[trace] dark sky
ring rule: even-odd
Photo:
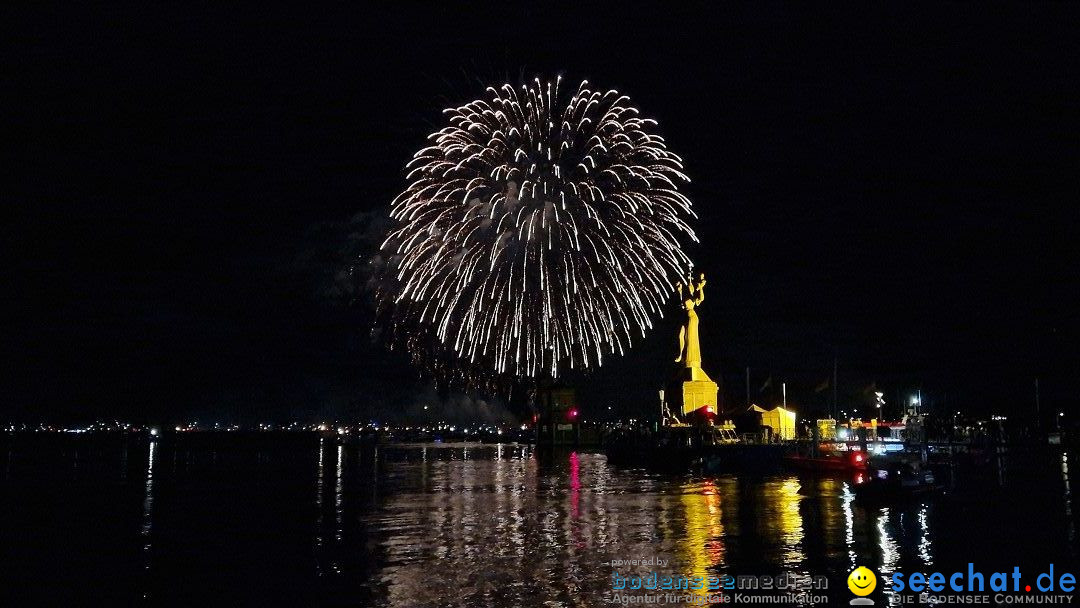
[[[440,121],[442,107],[475,99],[486,85],[558,74],[627,92],[686,161],[703,241],[693,256],[710,277],[710,296],[701,312],[706,369],[724,382],[729,404],[744,401],[743,368],[752,366],[755,400],[766,377],[790,381],[790,398],[810,410],[826,398],[812,391],[839,359],[841,400],[853,402],[871,381],[890,396],[921,388],[943,407],[1019,413],[1030,409],[1033,377],[1043,377],[1044,408],[1071,408],[1080,387],[1076,237],[1080,188],[1080,19],[1075,5],[949,6],[920,11],[894,4],[844,10],[756,4],[746,7],[613,3],[602,6],[360,6],[330,13],[257,4],[244,9],[134,6],[19,15],[5,62],[5,120],[14,154],[4,198],[16,217],[4,223],[6,298],[15,310],[5,315],[6,369],[14,374],[4,399],[13,419],[126,417],[138,420],[306,418],[331,415],[378,417],[429,394],[403,360],[368,344],[370,313],[333,295],[330,286],[343,258],[357,252],[404,181],[403,165]],[[582,407],[652,408],[662,364],[675,350],[671,316],[640,347],[581,383]]]

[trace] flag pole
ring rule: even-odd
[[[832,400],[831,417],[835,419],[837,406],[837,378],[838,358],[834,350],[834,364],[832,388]]]
[[[748,365],[746,368],[745,382],[746,390],[746,403],[748,409],[751,403],[750,398],[750,368]]]

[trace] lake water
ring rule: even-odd
[[[857,564],[879,571],[957,571],[973,561],[982,571],[1042,571],[1053,562],[1057,571],[1076,571],[1076,523],[1068,452],[1011,453],[1001,468],[990,465],[960,476],[951,495],[923,504],[864,507],[852,496],[852,479],[791,474],[702,476],[660,474],[612,466],[602,454],[588,451],[539,451],[528,445],[422,444],[367,447],[304,435],[205,435],[201,437],[166,437],[152,444],[143,439],[30,435],[8,436],[1,447],[0,605],[271,605],[396,606],[590,606],[603,604],[612,594],[612,572],[690,576],[797,573],[827,576],[829,605],[847,605],[844,577]],[[611,566],[612,560],[661,559],[663,566]]]

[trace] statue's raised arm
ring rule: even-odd
[[[703,273],[700,272],[698,282],[694,284],[692,290],[696,306],[697,305],[702,303],[704,299],[704,288],[706,284],[706,280]]]

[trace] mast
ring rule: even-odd
[[[1039,379],[1037,376],[1034,381],[1035,395],[1036,417],[1036,429],[1041,429],[1041,417],[1040,396]]]
[[[838,358],[834,350],[834,363],[832,389],[832,402],[830,410],[830,417],[834,419],[836,418],[837,401],[837,380]]]
[[[745,382],[746,394],[746,403],[748,409],[751,403],[750,398],[750,367],[746,366]]]

